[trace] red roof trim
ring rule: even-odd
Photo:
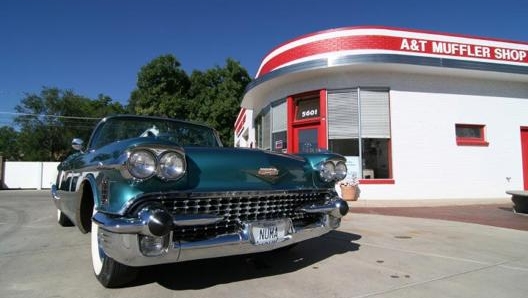
[[[528,45],[528,42],[524,42],[506,39],[496,38],[491,38],[474,35],[466,34],[461,34],[447,33],[443,32],[424,29],[411,29],[399,27],[381,26],[373,25],[375,26],[351,26],[335,28],[328,29],[305,34],[282,43],[275,47],[266,54],[263,59],[277,49],[290,43],[310,37],[323,34],[334,32],[353,30],[370,29],[379,29],[386,30],[399,31],[413,33],[431,34],[461,38],[467,38],[478,39],[486,41],[504,42],[520,44],[524,45]]]
[[[260,65],[259,72],[256,76],[257,78],[269,72],[274,69],[294,60],[318,54],[350,50],[374,50],[372,49],[397,51],[411,53],[439,54],[430,52],[416,51],[405,51],[400,49],[401,45],[402,39],[416,39],[411,37],[406,37],[404,33],[420,33],[461,38],[468,38],[475,39],[482,42],[490,41],[514,43],[520,45],[526,46],[528,43],[524,43],[499,39],[482,38],[465,35],[446,34],[430,31],[401,29],[386,27],[377,27],[347,27],[327,30],[309,34],[291,40],[278,46],[268,53],[263,59],[263,61],[271,55],[276,50],[293,42],[315,36],[333,32],[356,30],[375,29],[398,31],[402,36],[390,36],[381,34],[377,35],[351,35],[339,36],[315,41],[300,45],[284,51],[273,56],[266,62]],[[493,61],[508,61],[503,59],[492,59],[488,57],[475,57]],[[431,37],[421,38],[419,40],[437,41]],[[450,55],[459,57],[476,58],[466,55]],[[461,43],[453,41],[448,43],[454,44],[465,45]],[[482,46],[493,50],[497,47],[486,46]]]
[[[244,115],[245,117],[245,114],[246,108],[241,108],[237,116],[234,126],[235,128],[237,127],[239,123],[244,117],[241,117]]]

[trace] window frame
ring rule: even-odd
[[[388,143],[387,150],[387,154],[388,178],[380,178],[376,177],[372,178],[364,178],[363,172],[364,168],[361,164],[360,171],[358,179],[361,184],[395,184],[395,180],[393,170],[392,141],[391,124],[391,112],[390,87],[378,87],[374,86],[362,87],[358,86],[358,87],[343,89],[330,89],[326,91],[330,94],[347,93],[345,100],[354,100],[357,108],[352,108],[352,111],[358,114],[352,121],[356,122],[357,138],[356,138],[356,134],[352,134],[345,139],[356,139],[358,140],[358,156],[360,159],[360,163],[363,163],[365,156],[363,152],[363,147],[362,143],[364,139],[386,139]],[[387,111],[386,115],[387,119],[387,137],[370,137],[364,133],[362,126],[365,125],[364,120],[365,115],[361,110],[369,107],[363,101],[367,100],[369,92],[376,92],[374,91],[387,93],[387,99],[386,103]],[[343,139],[342,136],[334,139],[330,139],[330,132],[328,138],[328,142],[329,144],[332,140]],[[334,116],[329,113],[327,121]],[[330,105],[330,99],[328,99],[327,104]],[[367,96],[361,96],[363,95],[367,94]],[[331,129],[329,124],[329,130]]]
[[[459,123],[455,123],[455,130],[456,142],[457,146],[485,146],[483,147],[489,146],[489,142],[486,139],[486,126],[483,124],[475,124]],[[478,129],[480,133],[480,137],[466,137],[458,136],[457,131],[459,128],[463,128]]]
[[[284,153],[287,151],[288,142],[287,137],[288,128],[287,117],[287,99],[281,99],[276,101],[275,101],[270,105],[271,115],[270,140],[271,138],[270,145],[270,151]],[[283,139],[282,146],[280,149],[276,147],[275,137],[281,133],[285,134]],[[281,119],[283,126],[277,125],[279,128],[276,127],[276,119]],[[283,109],[282,113],[278,113],[279,109]]]
[[[320,123],[322,117],[321,102],[321,94],[320,90],[316,90],[318,91],[313,91],[304,93],[300,95],[296,95],[292,96],[293,104],[293,110],[292,125],[303,125],[316,124]],[[304,118],[300,118],[296,117],[300,114],[300,102],[309,101],[311,100],[319,101],[316,115],[311,116]]]

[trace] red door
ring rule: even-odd
[[[293,96],[288,98],[288,144],[293,144],[287,148],[289,153],[309,153],[318,152],[318,149],[327,149],[326,116],[326,90]]]
[[[528,190],[528,128],[521,128],[521,136],[522,156],[522,161],[524,185],[524,190]]]
[[[319,125],[309,125],[311,126],[294,127],[293,132],[294,137],[293,138],[293,152],[298,153],[313,153],[318,152],[318,149],[320,149],[319,142]]]

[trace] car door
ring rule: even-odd
[[[75,219],[75,214],[79,199],[76,187],[82,174],[81,170],[83,167],[85,154],[79,152],[70,156],[58,166],[58,172],[57,187],[60,200],[60,209],[71,219]]]

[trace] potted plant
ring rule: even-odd
[[[359,180],[355,176],[350,179],[341,181],[339,184],[341,191],[341,197],[346,201],[355,201],[358,199],[359,195]]]

